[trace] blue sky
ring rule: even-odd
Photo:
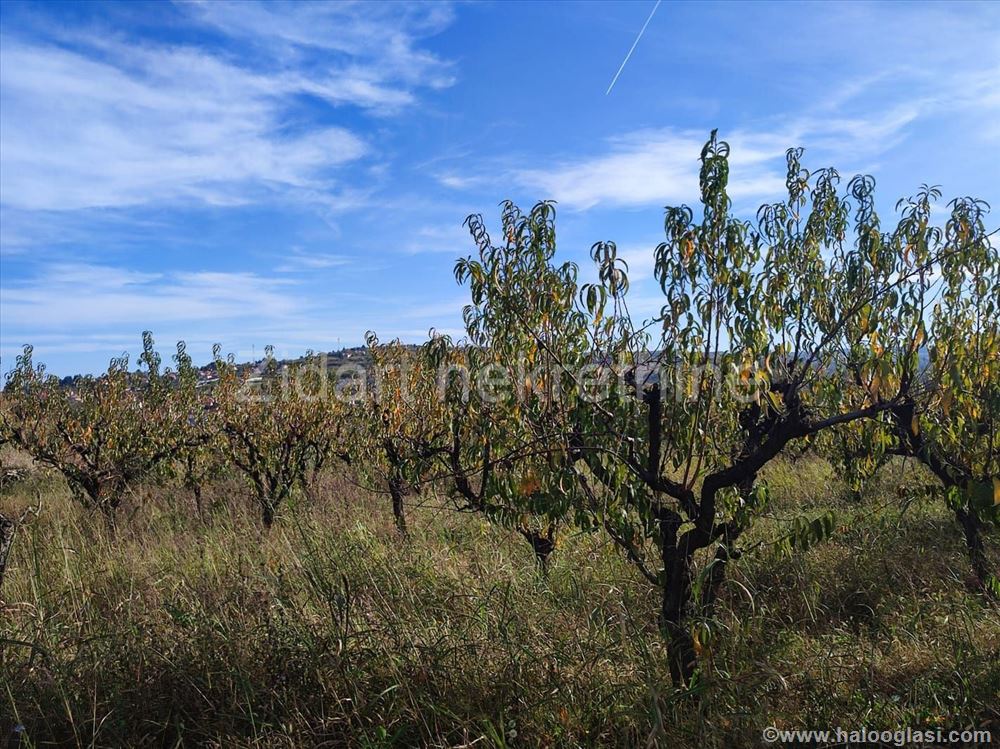
[[[784,149],[803,145],[806,165],[875,174],[884,211],[925,182],[943,185],[945,196],[976,195],[995,205],[993,224],[1000,221],[1000,3],[662,3],[609,96],[605,91],[655,3],[263,4],[213,2],[5,3],[0,8],[0,366],[7,371],[24,342],[57,374],[102,370],[111,356],[137,349],[141,330],[151,329],[165,352],[183,337],[197,360],[206,360],[215,341],[244,359],[271,343],[284,356],[361,344],[365,329],[418,342],[431,327],[458,335],[467,292],[453,282],[453,260],[473,249],[461,221],[475,211],[496,222],[498,201],[558,200],[560,256],[585,263],[591,243],[612,238],[632,266],[634,309],[651,313],[660,306],[651,277],[652,250],[661,238],[663,206],[697,200],[697,155],[712,127],[732,144],[733,208],[750,216],[759,204],[782,196]]]

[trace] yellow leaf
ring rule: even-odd
[[[994,506],[1000,506],[1000,477],[993,477],[993,502]]]
[[[911,421],[911,433],[914,435],[920,435],[920,430],[919,421],[916,414],[914,414]]]
[[[881,378],[878,374],[874,374],[872,378],[870,387],[870,391],[872,395],[872,397],[877,398],[881,387]]]

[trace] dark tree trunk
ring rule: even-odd
[[[660,539],[664,578],[661,582],[662,597],[661,606],[661,628],[668,645],[671,678],[675,686],[684,687],[691,681],[697,666],[693,637],[688,626],[692,605],[692,553],[686,549],[678,548],[677,535],[682,521],[679,515],[670,511],[662,513],[660,521]]]
[[[200,483],[193,483],[192,489],[197,511],[200,519],[204,521],[204,514],[202,496],[202,491]]]
[[[691,588],[691,560],[685,555],[677,554],[668,575],[668,586],[663,589],[663,594],[661,615],[664,633],[668,642],[671,676],[676,687],[683,687],[689,684],[697,668],[697,658],[692,635],[688,625],[692,601]]]
[[[388,486],[392,502],[392,508],[396,526],[401,536],[407,537],[407,530],[403,500],[405,492],[405,486],[402,469],[403,463],[399,451],[391,439],[386,439],[383,443],[383,448],[390,467]]]
[[[943,459],[941,455],[935,453],[925,441],[922,434],[912,429],[915,409],[912,401],[896,409],[893,413],[898,429],[901,444],[900,449],[901,454],[915,458],[925,464],[935,475],[946,490],[965,487],[971,479],[972,471],[966,466],[958,465],[957,461]],[[955,511],[956,520],[961,528],[965,539],[967,551],[972,569],[983,590],[992,595],[993,588],[988,584],[992,576],[981,532],[982,522],[971,508],[958,507]]]
[[[268,531],[272,527],[275,519],[275,508],[273,503],[267,498],[260,499],[262,511],[262,518],[264,526]]]
[[[739,550],[735,548],[735,544],[742,533],[746,529],[746,525],[734,520],[727,524],[719,542],[708,576],[701,591],[701,604],[704,616],[712,616],[719,591],[726,577],[728,564],[740,556]],[[741,499],[747,505],[751,504],[757,474],[752,474],[744,479],[738,486]]]
[[[404,494],[401,483],[395,479],[389,480],[389,489],[392,501],[392,509],[397,529],[402,536],[407,536],[408,532],[406,522],[404,506]]]
[[[978,581],[985,591],[990,591],[988,582],[991,575],[981,532],[982,523],[973,512],[960,508],[955,511],[956,518],[963,532],[969,557],[973,571]]]
[[[701,591],[701,604],[704,616],[712,616],[719,591],[725,579],[727,571],[727,566],[731,560],[737,558],[738,553],[732,546],[742,529],[736,529],[727,539],[723,539],[717,549],[707,578]]]
[[[544,576],[548,574],[548,560],[556,545],[554,536],[555,532],[555,526],[549,523],[544,533],[537,530],[524,527],[518,528],[519,533],[526,539],[531,546],[535,555],[539,568]]]
[[[15,521],[0,514],[0,591],[1,593],[8,560],[12,545],[16,528]]]

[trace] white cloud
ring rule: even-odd
[[[65,210],[125,206],[189,199],[213,205],[237,205],[283,194],[305,203],[328,203],[336,193],[360,194],[357,184],[345,191],[339,184],[340,168],[371,153],[370,143],[346,127],[328,122],[302,129],[290,114],[298,96],[309,95],[334,106],[355,105],[384,116],[412,103],[416,87],[450,85],[446,64],[418,48],[419,37],[447,23],[451,17],[439,10],[388,11],[365,5],[304,5],[278,12],[265,5],[212,3],[184,5],[195,21],[253,41],[241,57],[227,47],[147,46],[115,38],[76,34],[59,36],[59,43],[40,43],[6,34],[0,47],[0,152],[4,164],[0,180],[0,201],[9,208],[35,210]]]
[[[152,330],[165,352],[175,340],[185,339],[197,361],[207,360],[213,343],[220,342],[244,361],[273,343],[279,356],[296,357],[308,349],[323,351],[343,345],[359,345],[367,328],[377,329],[384,337],[403,336],[407,341],[422,340],[434,324],[459,324],[466,299],[459,295],[428,304],[416,299],[323,288],[323,296],[317,296],[317,285],[302,277],[268,277],[259,273],[203,271],[171,272],[143,272],[110,265],[61,263],[40,265],[29,278],[5,283],[0,302],[0,356],[7,367],[25,342],[35,344],[38,361],[55,362],[73,353],[96,355],[75,360],[86,361],[91,371],[102,368],[110,355],[126,350],[135,351],[140,330]],[[319,256],[320,263],[337,256]]]
[[[360,2],[273,4],[216,0],[202,0],[186,5],[200,20],[214,26],[227,35],[248,39],[260,48],[268,49],[280,59],[299,61],[311,51],[327,52],[325,60],[332,59],[331,53],[359,59],[361,63],[347,68],[351,85],[360,91],[381,87],[391,81],[445,88],[453,83],[450,65],[417,45],[421,38],[438,33],[451,23],[454,16],[451,6],[445,3],[427,4],[379,4]]]
[[[15,329],[71,331],[77,329],[97,331],[126,326],[131,329],[153,328],[179,322],[233,320],[243,318],[275,319],[285,317],[299,310],[292,281],[270,279],[251,273],[193,272],[147,273],[102,265],[59,264],[44,267],[35,277],[5,285],[0,311],[4,326]]]
[[[431,323],[435,321],[460,319],[463,308],[470,302],[467,294],[453,296],[449,299],[426,303],[415,303],[401,308],[396,317],[401,320],[426,320]]]
[[[453,189],[460,190],[481,185],[487,182],[485,178],[468,176],[457,175],[452,173],[437,175],[437,180],[443,185]]]
[[[697,176],[693,159],[700,147],[697,137],[691,134],[678,134],[671,131],[634,133],[612,140],[606,153],[587,159],[568,160],[545,169],[520,170],[513,175],[519,184],[573,208],[586,209],[603,202],[619,204],[642,204],[683,199],[697,191]]]
[[[435,226],[431,225],[419,227],[403,247],[404,252],[411,254],[434,253],[452,254],[455,258],[465,255],[474,250],[474,245],[467,227],[456,221],[446,224]]]
[[[627,263],[629,282],[634,283],[653,278],[655,267],[655,254],[654,249],[662,239],[653,236],[647,243],[632,243],[626,246],[617,246],[617,256]]]
[[[785,114],[764,122],[748,123],[719,134],[731,145],[729,195],[739,204],[750,206],[785,194],[785,150],[796,144],[806,147],[805,165],[813,167],[836,164],[848,175],[872,168],[882,156],[902,142],[918,127],[928,127],[928,118],[946,116],[971,122],[969,139],[995,140],[999,131],[995,125],[1000,107],[1000,66],[990,65],[977,70],[928,76],[925,70],[899,68],[874,72],[826,92],[817,106],[807,111]],[[636,130],[603,140],[588,154],[535,158],[538,167],[503,170],[503,181],[512,182],[537,196],[554,199],[563,207],[582,211],[598,206],[633,207],[697,202],[698,196],[698,157],[708,130],[665,128]],[[497,182],[480,173],[460,174],[453,171],[437,176],[441,185],[463,191]],[[531,157],[519,156],[521,163]]]
[[[292,273],[309,272],[345,266],[353,262],[350,257],[333,253],[307,252],[294,247],[282,264],[278,265],[274,270],[279,273]]]
[[[698,157],[706,137],[704,132],[666,128],[636,131],[607,141],[605,151],[594,156],[561,161],[542,169],[515,170],[510,176],[519,184],[575,210],[584,210],[599,205],[632,206],[674,204],[698,200]],[[729,193],[734,200],[743,201],[766,199],[781,195],[785,188],[784,154],[789,144],[802,143],[811,146],[811,163],[815,163],[815,153],[825,156],[832,153],[849,154],[854,161],[876,154],[890,146],[917,115],[916,107],[899,107],[875,118],[800,118],[773,129],[742,129],[720,136],[731,145]]]
[[[363,156],[367,148],[361,139],[343,128],[329,127],[295,136],[282,135],[278,130],[280,108],[270,84],[208,57],[186,52],[165,52],[147,55],[143,69],[132,70],[57,48],[4,42],[1,81],[3,92],[0,138],[3,166],[0,178],[0,200],[14,208],[58,210],[125,206],[184,198],[222,205],[247,202],[260,189],[320,189],[330,185],[325,170]]]

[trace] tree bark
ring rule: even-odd
[[[548,558],[554,550],[556,545],[554,536],[555,528],[553,524],[549,524],[544,533],[534,529],[530,529],[523,526],[518,528],[519,533],[525,538],[532,547],[534,553],[540,570],[545,577],[548,573]]]
[[[267,498],[261,498],[262,518],[264,526],[269,531],[275,521],[275,509],[273,503]]]
[[[924,463],[940,481],[945,490],[956,488],[963,489],[971,481],[972,472],[967,466],[957,465],[957,461],[943,459],[941,455],[934,452],[924,439],[922,434],[912,429],[915,407],[912,402],[907,402],[893,411],[900,440],[899,453],[910,456]],[[981,532],[982,522],[971,507],[959,507],[954,510],[957,522],[962,530],[971,567],[979,583],[987,594],[992,594],[992,589],[988,583],[992,576]]]
[[[708,576],[701,591],[701,604],[704,616],[712,616],[719,591],[725,579],[729,562],[741,556],[739,550],[735,548],[735,544],[746,527],[746,522],[741,523],[738,517],[727,524],[719,542]],[[744,479],[738,487],[741,498],[745,505],[749,505],[752,501],[752,496],[756,480],[756,474],[752,474]]]
[[[701,592],[701,604],[704,616],[713,616],[719,592],[726,577],[727,567],[731,560],[737,558],[740,553],[732,547],[742,530],[739,526],[725,534],[716,550],[713,562]]]
[[[672,683],[677,687],[683,687],[689,684],[696,670],[697,659],[692,635],[688,626],[692,605],[691,571],[694,552],[678,547],[677,536],[682,521],[679,515],[671,511],[661,513],[660,526],[660,535],[663,570],[661,612],[661,629],[667,642]]]
[[[390,479],[389,484],[389,489],[392,502],[392,509],[396,526],[400,534],[405,538],[408,534],[404,506],[404,493],[400,482],[395,479]]]
[[[192,490],[197,512],[199,516],[199,519],[204,520],[204,514],[202,498],[202,491],[200,483],[196,482],[192,484]]]
[[[963,532],[970,561],[975,576],[983,589],[989,591],[988,581],[991,575],[981,532],[982,523],[974,513],[958,507],[955,511],[956,518]]]

